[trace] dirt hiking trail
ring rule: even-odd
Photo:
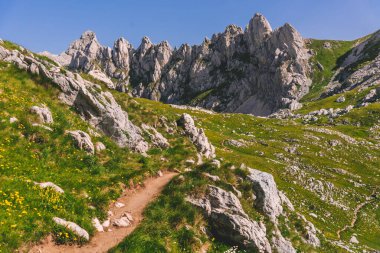
[[[127,227],[120,227],[110,226],[111,231],[103,232],[96,232],[95,234],[88,243],[82,246],[58,245],[55,244],[51,236],[49,236],[43,241],[39,245],[35,245],[32,249],[27,252],[32,253],[103,253],[118,245],[126,237],[136,229],[143,219],[142,213],[149,203],[156,199],[157,197],[172,178],[179,173],[167,172],[161,177],[150,178],[144,181],[144,187],[137,189],[126,190],[123,194],[117,201],[124,204],[124,207],[118,208],[113,204],[111,205],[109,210],[113,212],[111,219],[123,217],[121,216],[127,212],[131,214],[133,218],[133,221],[131,225]]]

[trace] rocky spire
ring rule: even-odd
[[[138,49],[136,50],[138,51],[140,55],[145,55],[148,50],[153,46],[153,44],[147,36],[144,36],[140,45]]]
[[[100,45],[98,41],[95,33],[91,31],[86,31],[81,35],[80,39],[73,42],[70,46],[66,53],[70,55],[74,55],[77,51],[81,51],[85,53],[88,57],[93,58],[95,58],[101,46]]]
[[[127,69],[128,69],[129,72],[130,60],[130,51],[132,50],[132,46],[127,40],[123,38],[120,38],[115,41],[112,52],[112,58],[115,64],[118,68]]]
[[[272,30],[271,26],[268,21],[262,14],[256,13],[254,17],[250,20],[249,24],[246,30],[246,33],[251,42],[254,46],[259,45],[264,40],[269,37],[272,32]]]

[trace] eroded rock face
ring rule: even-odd
[[[296,103],[307,91],[312,81],[307,77],[310,71],[308,60],[310,56],[301,35],[291,25],[287,24],[273,31],[265,17],[257,13],[251,20],[245,32],[239,27],[232,25],[228,26],[224,32],[213,35],[211,39],[205,39],[201,45],[190,46],[186,44],[177,49],[171,49],[169,43],[165,41],[155,45],[145,36],[136,50],[124,39],[118,39],[112,49],[99,45],[94,32],[85,32],[80,39],[72,43],[65,54],[72,58],[70,67],[77,70],[88,72],[98,68],[110,77],[115,78],[122,82],[131,84],[135,96],[148,98],[174,104],[186,104],[192,101],[193,105],[224,112],[238,112],[259,115],[268,115],[282,108],[298,109],[300,104]],[[202,94],[201,99],[192,100]]]
[[[238,198],[232,193],[214,186],[209,186],[207,195],[203,198],[199,199],[188,197],[187,200],[191,203],[203,209],[210,221],[212,227],[212,231],[216,236],[252,251],[263,252],[272,252],[268,239],[266,237],[266,230],[264,225],[260,226],[257,222],[250,219],[243,209]]]
[[[141,129],[128,120],[128,115],[115,100],[111,93],[101,91],[101,88],[97,85],[82,79],[80,75],[67,71],[62,71],[58,68],[52,65],[48,68],[36,59],[29,56],[25,56],[16,50],[10,51],[0,46],[0,59],[14,64],[21,69],[32,72],[37,66],[38,74],[50,80],[58,86],[61,91],[59,98],[66,104],[75,108],[82,118],[111,138],[121,147],[127,147],[138,152],[144,153],[149,149],[148,144],[141,135]],[[98,47],[96,42],[91,42],[85,46],[80,42],[76,42],[73,47],[72,52],[76,52],[75,50],[83,50],[92,56]],[[94,35],[88,34],[82,39],[86,42],[94,40]]]
[[[273,177],[271,174],[253,169],[249,169],[249,173],[248,178],[253,184],[253,189],[255,193],[256,197],[255,205],[264,213],[270,217],[272,221],[276,222],[277,218],[283,211],[281,198],[275,182]]]
[[[88,134],[82,131],[78,130],[74,131],[68,131],[67,133],[73,138],[76,143],[77,147],[91,154],[94,154],[95,148],[94,149],[94,144],[92,143],[91,138]]]
[[[203,129],[200,129],[195,126],[193,118],[188,114],[184,113],[181,117],[178,122],[178,125],[183,127],[184,130],[186,135],[188,135],[191,140],[196,147],[199,153],[205,157],[210,159],[215,157],[215,149],[214,147],[209,141],[205,134]]]

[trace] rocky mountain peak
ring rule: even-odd
[[[229,24],[226,28],[224,33],[227,34],[239,34],[243,33],[243,32],[242,28],[232,24],[230,26]]]
[[[83,40],[88,40],[92,41],[93,40],[97,40],[95,32],[88,30],[89,31],[85,31],[81,36],[80,39]]]
[[[93,57],[94,57],[101,46],[100,45],[98,41],[95,33],[91,31],[85,31],[81,36],[79,40],[74,41],[66,52],[67,54],[72,55],[76,53],[76,51],[82,51]]]
[[[144,52],[153,46],[153,44],[149,38],[150,37],[144,36],[138,49],[138,51]]]
[[[246,30],[246,32],[250,38],[252,43],[256,45],[260,44],[265,38],[269,37],[273,30],[269,22],[262,14],[258,13],[256,13],[254,17],[250,20],[249,24]]]
[[[211,39],[205,39],[202,44],[193,46],[183,45],[178,49],[173,50],[168,42],[164,41],[155,45],[147,36],[143,37],[140,45],[135,51],[127,40],[120,38],[115,43],[113,49],[102,47],[98,42],[94,33],[89,31],[85,32],[80,39],[74,42],[66,53],[72,57],[70,68],[87,72],[96,69],[105,73],[108,77],[118,79],[120,83],[128,83],[133,87],[132,95],[149,98],[177,104],[186,103],[198,95],[208,90],[214,90],[210,95],[197,102],[198,106],[219,111],[249,113],[257,115],[268,115],[281,108],[289,108],[293,101],[297,100],[307,92],[310,81],[308,77],[308,52],[302,37],[291,25],[287,24],[273,31],[267,19],[262,14],[256,14],[250,21],[245,31],[236,25],[228,25],[224,32],[214,34]]]

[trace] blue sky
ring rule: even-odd
[[[214,33],[223,31],[228,24],[234,24],[245,27],[251,17],[257,12],[264,14],[275,28],[289,22],[299,30],[304,37],[351,40],[373,32],[380,29],[380,0],[185,0],[109,0],[105,1],[95,0],[0,0],[0,38],[11,40],[37,52],[45,50],[57,53],[65,50],[71,41],[79,37],[84,30],[93,30],[102,44],[112,46],[114,41],[119,37],[126,37],[136,48],[140,44],[141,38],[145,35],[149,36],[154,43],[167,39],[173,47],[183,43],[198,44],[206,37],[210,37]]]

